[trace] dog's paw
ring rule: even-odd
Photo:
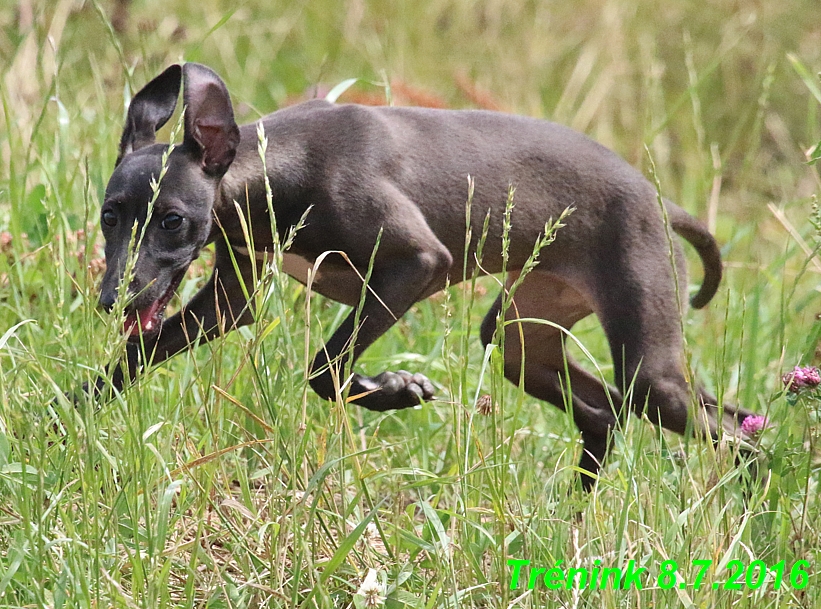
[[[69,404],[76,407],[87,398],[85,397],[89,395],[95,396],[94,388],[89,386],[89,383],[84,382],[80,388],[68,391],[63,391],[62,394],[54,397],[51,402],[51,406],[54,407],[58,406],[63,400]]]
[[[353,403],[370,410],[379,411],[398,410],[415,406],[434,397],[435,389],[430,380],[422,374],[412,374],[406,371],[391,372],[387,371],[373,377],[355,375],[349,395]]]
[[[98,402],[103,402],[110,398],[116,390],[117,393],[124,390],[126,378],[121,365],[118,363],[107,369],[107,374],[98,376],[94,383],[83,382],[80,390],[75,390],[71,392],[64,392],[63,397],[75,406],[76,406],[90,398]],[[59,398],[55,398],[55,403],[58,399]]]

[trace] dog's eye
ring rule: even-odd
[[[183,221],[183,217],[179,215],[174,213],[170,213],[162,220],[161,225],[162,228],[168,230],[174,230],[180,227]]]
[[[102,212],[101,217],[102,222],[106,225],[110,227],[116,226],[117,222],[117,216],[115,212],[110,209],[107,209]]]

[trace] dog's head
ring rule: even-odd
[[[132,299],[126,306],[125,331],[132,337],[159,332],[164,310],[191,262],[196,258],[211,234],[213,205],[218,194],[220,181],[234,159],[240,138],[227,89],[221,79],[207,67],[188,62],[184,67],[172,65],[137,93],[130,104],[114,171],[107,186],[101,213],[101,225],[105,241],[106,272],[102,281],[100,303],[109,311],[115,302],[131,247],[139,246],[128,293]],[[167,156],[165,175],[160,178],[167,145],[155,143],[156,132],[172,117],[183,81],[184,141]],[[149,205],[153,198],[154,204],[149,218]],[[131,234],[136,223],[135,239]]]

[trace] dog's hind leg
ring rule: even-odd
[[[523,377],[525,391],[532,396],[569,411],[581,433],[583,449],[579,464],[583,489],[588,490],[594,485],[598,471],[605,459],[612,429],[616,424],[623,400],[620,391],[605,384],[585,370],[566,353],[564,347],[565,338],[563,329],[568,330],[578,321],[593,312],[582,294],[559,278],[535,270],[523,282],[514,293],[514,302],[507,311],[504,347],[504,368],[506,378],[517,385]],[[482,325],[482,340],[486,345],[492,340],[501,306],[501,295],[488,313]],[[533,318],[553,323],[528,322],[514,323],[516,319]],[[508,289],[515,279],[515,275],[508,279]]]
[[[720,427],[724,432],[736,435],[744,419],[755,414],[755,413],[736,404],[724,401],[719,405],[719,400],[699,384],[696,390],[697,403],[700,407],[699,416],[706,417],[706,425],[710,430],[710,434],[713,439],[717,439],[717,431]]]
[[[599,289],[594,306],[610,343],[617,385],[623,392],[631,386],[630,401],[637,415],[645,414],[653,423],[683,435],[690,424],[698,436],[717,438],[719,428],[736,436],[742,422],[751,412],[732,406],[726,406],[719,421],[717,399],[702,389],[691,385],[687,378],[683,344],[681,316],[686,309],[684,296],[687,284],[686,270],[680,248],[675,246],[679,288],[677,292],[668,255],[664,250],[641,252],[642,273],[627,267],[624,261],[613,255],[600,271],[595,283]],[[694,406],[695,417],[690,416]]]

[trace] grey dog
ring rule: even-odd
[[[505,340],[505,375],[533,396],[570,410],[585,443],[580,464],[584,488],[590,488],[607,451],[609,435],[626,408],[680,434],[689,428],[715,439],[719,428],[736,435],[748,411],[726,404],[720,409],[714,396],[686,382],[680,315],[688,278],[680,245],[669,237],[668,227],[692,243],[704,264],[705,278],[691,305],[702,308],[714,296],[721,278],[721,259],[715,240],[699,221],[668,200],[660,205],[655,187],[617,155],[582,135],[552,122],[491,112],[338,105],[317,99],[275,112],[260,120],[269,144],[265,163],[279,238],[305,218],[284,258],[284,271],[302,282],[324,252],[345,252],[327,255],[317,270],[312,288],[329,298],[362,310],[352,311],[312,361],[310,385],[324,399],[336,396],[335,368],[353,362],[415,303],[462,279],[477,267],[475,252],[486,215],[489,219],[480,270],[489,274],[507,270],[506,286],[512,286],[544,234],[547,221],[574,207],[552,244],[540,251],[537,265],[519,284],[510,307],[503,312],[501,294],[481,324],[481,341]],[[119,388],[138,371],[144,351],[155,364],[199,342],[253,321],[243,284],[250,287],[261,253],[272,251],[274,239],[255,124],[237,126],[226,84],[208,67],[189,63],[169,67],[134,96],[128,112],[115,170],[108,184],[101,213],[107,268],[101,289],[101,305],[112,308],[123,276],[134,224],[144,233],[128,292],[125,327],[130,336],[125,367],[112,371],[113,385]],[[378,411],[411,407],[434,397],[435,389],[426,376],[399,371],[353,376],[350,392],[359,406]],[[615,386],[604,384],[565,354],[562,330],[595,312],[608,338],[615,369]],[[208,243],[215,243],[216,261],[212,278],[179,312],[163,322],[163,312],[188,267]],[[149,221],[146,213],[169,146],[155,143],[155,133],[172,117],[182,84],[185,109],[183,142],[171,152]],[[466,244],[466,177],[474,177],[472,240]],[[504,216],[510,188],[515,188],[506,265],[503,261]],[[254,252],[249,250],[243,223],[252,226]],[[494,338],[501,312],[506,323],[503,337]],[[362,303],[363,277],[371,268],[370,281]],[[524,318],[547,320],[552,324],[515,321]]]

